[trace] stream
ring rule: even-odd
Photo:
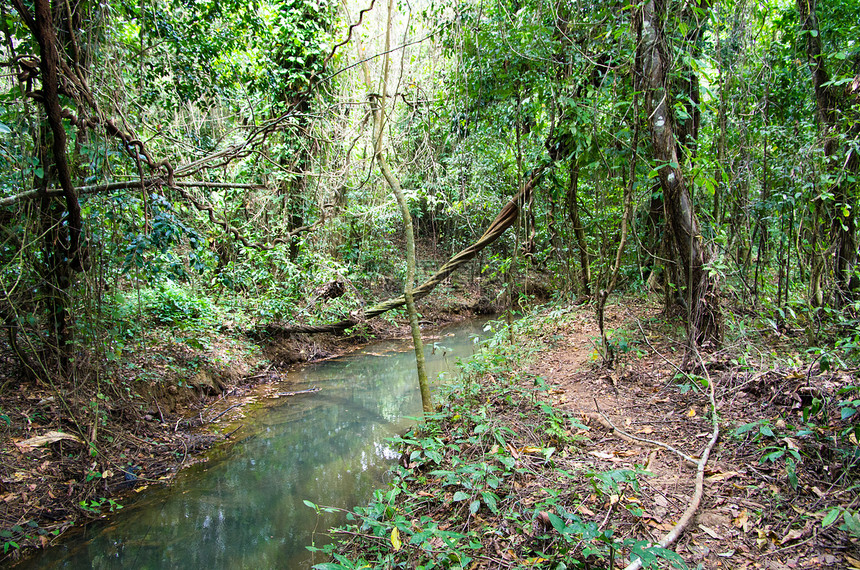
[[[345,521],[343,513],[316,513],[303,502],[350,509],[368,502],[374,489],[384,486],[383,475],[400,456],[384,440],[405,431],[422,411],[411,341],[378,341],[345,356],[302,367],[284,375],[282,382],[266,385],[266,395],[320,387],[319,392],[278,399],[263,397],[246,407],[235,443],[218,447],[205,455],[206,460],[181,471],[169,485],[149,487],[124,501],[126,506],[108,518],[68,532],[60,544],[45,550],[17,568],[134,569],[190,568],[212,569],[303,569],[325,560],[323,555],[310,553],[305,546],[329,542],[326,530]],[[477,351],[476,336],[482,334],[483,321],[468,321],[437,331],[425,341],[428,376],[435,379],[442,372],[454,373],[458,359],[465,359]]]

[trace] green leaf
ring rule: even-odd
[[[459,491],[454,494],[453,499],[454,502],[457,502],[465,500],[469,498],[471,494],[461,491]]]
[[[834,507],[829,511],[822,521],[822,527],[827,527],[834,523],[839,516],[841,509],[838,507]]]
[[[0,123],[0,134],[9,134],[12,132],[10,128],[5,124],[1,122]]]
[[[785,454],[785,450],[777,450],[764,455],[759,462],[764,463],[768,461],[774,462]]]
[[[856,537],[860,537],[860,515],[857,513],[851,513],[847,510],[843,512],[843,518],[849,531]]]
[[[474,515],[479,509],[481,504],[481,500],[475,500],[470,503],[469,510],[472,515]]]
[[[739,436],[744,434],[750,431],[755,428],[758,424],[758,422],[748,423],[743,425],[739,427],[734,430],[734,435]]]
[[[553,513],[548,513],[548,517],[553,527],[556,531],[560,533],[564,533],[565,528],[566,530],[566,525],[561,517]]]

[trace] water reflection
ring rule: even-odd
[[[327,541],[324,531],[343,520],[339,514],[316,515],[303,501],[346,508],[366,503],[396,455],[383,440],[404,430],[421,411],[413,354],[405,342],[380,342],[342,358],[307,367],[289,375],[284,390],[301,390],[317,385],[321,392],[284,399],[276,405],[248,414],[240,433],[245,437],[230,447],[212,451],[209,461],[184,470],[170,487],[148,489],[107,523],[96,523],[20,567],[25,568],[92,568],[96,569],[229,568],[307,568],[319,561],[305,547],[315,541],[318,545]],[[433,377],[454,367],[456,359],[470,355],[475,348],[470,336],[480,332],[480,323],[471,323],[443,331],[441,340],[428,342],[428,374]]]

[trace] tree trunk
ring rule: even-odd
[[[404,286],[404,297],[413,341],[419,385],[422,401],[422,407],[425,414],[433,413],[434,409],[426,370],[423,344],[413,292],[416,269],[416,257],[413,225],[410,211],[399,180],[390,170],[383,152],[383,141],[385,118],[385,102],[389,72],[389,57],[393,7],[393,0],[389,0],[381,94],[377,96],[371,94],[370,99],[371,109],[374,120],[374,135],[375,149],[374,156],[386,181],[394,194],[403,220],[406,245],[407,274]]]
[[[579,169],[578,159],[575,157],[570,158],[570,180],[566,198],[567,206],[571,223],[579,251],[579,255],[581,272],[580,274],[583,292],[586,296],[590,296],[590,289],[591,275],[585,236],[584,229],[580,220],[579,211],[578,189]]]
[[[703,241],[684,174],[680,166],[671,103],[667,87],[667,77],[670,67],[670,49],[663,31],[664,5],[653,0],[646,2],[636,14],[634,25],[638,38],[638,45],[636,67],[641,90],[645,98],[645,107],[652,139],[652,151],[663,193],[667,222],[676,248],[678,266],[685,269],[688,309],[688,339],[690,344],[719,343],[721,336],[721,315],[718,300],[718,290],[715,278],[709,275],[706,268],[712,257],[711,248]]]
[[[839,307],[851,297],[849,284],[857,257],[856,230],[856,195],[852,196],[851,188],[857,185],[848,180],[857,172],[860,165],[856,149],[849,149],[844,159],[840,156],[838,110],[844,103],[825,66],[822,43],[816,10],[818,0],[796,0],[801,30],[806,37],[806,52],[813,83],[818,124],[822,134],[825,168],[832,174],[834,181],[829,191],[833,198],[833,209],[823,214],[831,219],[830,237],[834,246],[833,272],[835,281],[834,288],[834,303]],[[851,129],[850,138],[856,137],[860,132],[860,126],[856,123]],[[817,283],[812,281],[810,291],[817,292]],[[821,219],[817,216],[813,223],[819,224]]]

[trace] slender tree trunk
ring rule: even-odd
[[[671,66],[670,49],[663,31],[665,8],[662,2],[646,1],[636,13],[634,25],[638,35],[637,68],[645,100],[645,108],[651,133],[653,157],[658,171],[658,178],[663,189],[667,220],[677,252],[678,266],[684,269],[689,304],[688,337],[690,344],[707,342],[718,343],[721,339],[721,317],[716,279],[707,273],[706,266],[712,258],[711,249],[703,240],[684,174],[680,166],[670,95],[667,88],[667,76]]]
[[[724,77],[724,69],[719,29],[717,31],[716,48],[718,67],[719,104],[718,111],[719,136],[717,144],[718,160],[714,173],[715,181],[714,187],[715,191],[714,197],[712,216],[714,224],[718,227],[722,224],[722,207],[721,200],[725,183],[723,176],[726,166],[726,144],[727,118],[726,89]]]
[[[387,183],[394,194],[403,220],[406,245],[407,274],[404,286],[404,296],[414,347],[423,411],[431,414],[434,410],[426,369],[422,338],[413,294],[416,269],[416,259],[414,233],[411,215],[400,181],[390,170],[383,152],[384,125],[386,120],[385,101],[388,86],[390,37],[392,24],[393,0],[389,0],[386,33],[381,92],[378,96],[371,94],[370,101],[374,119],[375,141],[374,156]]]
[[[623,252],[626,244],[630,222],[632,215],[632,199],[636,179],[635,175],[637,151],[639,139],[639,110],[638,95],[634,95],[634,110],[633,114],[634,132],[629,165],[629,174],[624,189],[623,200],[624,210],[621,225],[621,234],[609,280],[607,287],[600,291],[597,297],[597,313],[599,328],[604,348],[607,367],[612,368],[615,357],[614,349],[609,342],[605,332],[604,321],[605,306],[609,295],[615,288],[621,264]]]
[[[587,296],[591,294],[590,290],[591,274],[584,229],[580,220],[579,209],[578,189],[579,171],[579,164],[576,157],[570,158],[570,176],[568,190],[566,196],[567,207],[571,223],[579,252],[580,268],[580,275],[583,293]]]

